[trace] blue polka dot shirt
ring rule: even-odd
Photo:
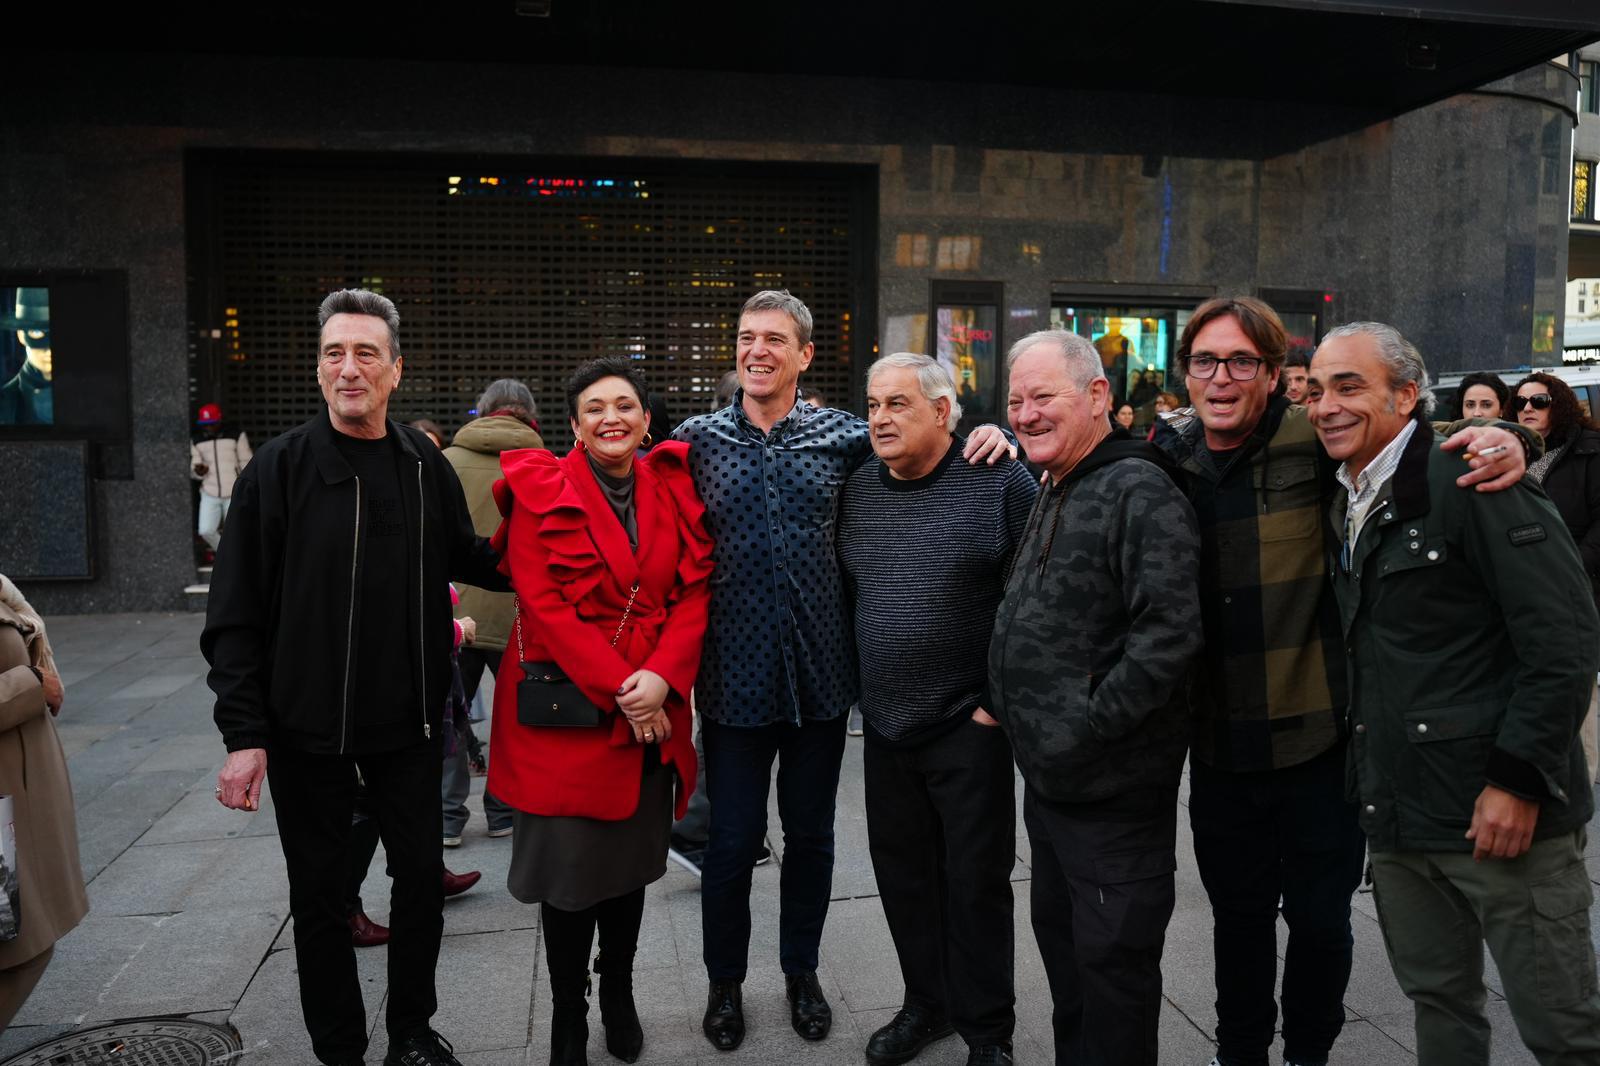
[[[742,412],[742,390],[728,408],[685,421],[672,435],[690,444],[690,470],[707,510],[707,523],[715,544],[708,627],[695,692],[696,707],[710,722],[743,727],[834,718],[846,711],[857,698],[857,663],[834,540],[840,494],[848,477],[872,453],[866,424],[853,414],[799,403],[765,435]]]

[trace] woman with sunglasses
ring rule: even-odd
[[[1561,378],[1535,371],[1518,382],[1512,405],[1517,421],[1544,437],[1545,455],[1528,465],[1527,477],[1538,483],[1556,506],[1579,549],[1596,603],[1600,607],[1600,426],[1585,413],[1573,389]],[[1580,731],[1591,776],[1597,773],[1596,696],[1592,694],[1590,709]]]

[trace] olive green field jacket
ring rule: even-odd
[[[1349,659],[1349,785],[1372,851],[1471,851],[1466,835],[1478,795],[1487,783],[1541,803],[1535,839],[1569,832],[1589,821],[1594,804],[1577,735],[1600,664],[1600,624],[1579,552],[1557,511],[1542,492],[1526,483],[1494,494],[1460,490],[1454,480],[1468,468],[1459,455],[1440,451],[1441,438],[1422,425],[1411,435],[1392,480],[1380,489],[1353,551],[1330,565]],[[1341,491],[1330,514],[1333,530],[1343,531],[1347,498]]]

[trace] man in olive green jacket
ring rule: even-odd
[[[500,453],[517,449],[545,447],[537,428],[535,400],[526,385],[514,379],[499,379],[489,385],[476,404],[479,417],[461,427],[444,453],[460,480],[477,534],[492,537],[502,519],[493,497],[492,486],[501,478]],[[513,594],[493,592],[461,583],[456,618],[471,617],[477,625],[472,642],[461,646],[458,656],[465,697],[470,702],[478,688],[485,669],[496,675],[511,631]],[[463,743],[446,762],[443,783],[443,840],[446,847],[458,846],[468,815],[466,801],[470,785],[467,749]],[[489,835],[497,838],[511,833],[512,809],[485,791],[484,803]]]
[[[1431,402],[1426,370],[1416,350],[1388,325],[1358,322],[1330,332],[1312,360],[1309,415],[1346,491],[1330,514],[1341,548],[1333,578],[1350,655],[1350,781],[1368,841],[1380,919],[1396,978],[1413,1002],[1419,1063],[1487,1064],[1490,1046],[1482,958],[1484,941],[1495,958],[1520,1036],[1542,1064],[1600,1062],[1600,996],[1588,926],[1592,891],[1582,859],[1593,801],[1576,737],[1600,656],[1600,624],[1577,551],[1558,514],[1541,492],[1524,486],[1493,494],[1461,492],[1454,481],[1466,467],[1421,420]]]

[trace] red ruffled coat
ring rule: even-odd
[[[637,810],[644,751],[616,703],[616,690],[638,667],[655,671],[671,686],[665,706],[674,732],[660,751],[679,776],[677,817],[682,817],[697,776],[688,697],[697,672],[706,622],[712,544],[704,526],[704,508],[687,470],[687,444],[667,440],[634,462],[638,556],[579,449],[560,459],[542,449],[509,450],[500,456],[504,479],[493,487],[504,519],[493,540],[520,601],[524,660],[556,662],[605,713],[600,728],[537,728],[517,722],[516,689],[521,677],[514,624],[495,686],[489,790],[516,809],[535,814],[622,820]],[[616,647],[610,645],[636,579],[640,588]]]

